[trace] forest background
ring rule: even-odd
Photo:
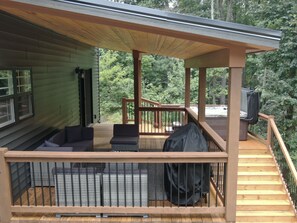
[[[297,167],[297,116],[296,112],[297,98],[297,0],[288,0],[284,1],[274,0],[113,0],[119,2],[136,5],[207,18],[256,26],[258,27],[274,29],[283,31],[279,50],[271,52],[247,55],[246,65],[243,76],[243,86],[251,88],[261,92],[261,112],[270,115],[274,115],[278,127],[294,161]],[[121,123],[121,101],[122,97],[133,98],[133,63],[131,54],[115,51],[100,49],[100,98],[101,120],[116,123]],[[155,55],[144,55],[142,61],[142,93],[144,98],[167,104],[184,104],[184,69],[182,60]],[[228,69],[209,69],[207,76],[207,104],[226,104],[227,86]],[[197,104],[198,96],[198,71],[194,69],[191,72],[191,104]]]

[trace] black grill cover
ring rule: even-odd
[[[168,200],[174,204],[179,205],[192,205],[198,202],[203,193],[208,193],[210,184],[210,173],[209,164],[173,164],[169,163],[164,165],[164,185]],[[165,142],[163,148],[163,152],[207,152],[208,150],[207,144],[199,128],[194,123],[190,123],[176,130]]]

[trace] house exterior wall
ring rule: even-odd
[[[0,13],[0,69],[19,68],[28,68],[32,70],[33,102],[34,116],[15,124],[0,129],[0,147],[5,147],[18,150],[33,149],[45,138],[56,129],[60,129],[67,125],[75,125],[80,123],[79,104],[78,77],[74,71],[77,66],[83,69],[87,69],[92,68],[93,74],[93,88],[94,96],[93,100],[94,114],[96,116],[95,123],[99,117],[98,106],[98,63],[97,54],[95,48],[78,42],[53,32],[29,23],[5,13]]]

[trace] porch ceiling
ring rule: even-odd
[[[135,50],[145,53],[162,55],[184,59],[188,59],[223,49],[230,48],[241,48],[248,52],[254,52],[278,48],[278,43],[280,36],[280,32],[236,24],[215,21],[194,17],[186,16],[138,7],[112,3],[103,1],[75,1],[65,0],[53,1],[49,0],[45,1],[29,0],[0,1],[0,9],[32,23],[93,46],[128,52]]]
[[[17,16],[32,23],[51,30],[79,41],[96,47],[127,52],[131,52],[136,49],[137,50],[145,53],[162,55],[184,59],[190,58],[199,55],[224,48],[224,47],[178,38],[167,36],[165,35],[139,31],[113,26],[106,25],[83,21],[84,20],[73,19],[41,13],[12,8],[0,7],[4,11]]]

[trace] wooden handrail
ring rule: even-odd
[[[259,113],[258,116],[261,119],[265,121],[267,121],[267,137],[266,142],[268,147],[272,148],[272,131],[275,136],[277,140],[283,155],[292,174],[295,182],[297,185],[297,172],[294,163],[293,163],[289,153],[285,144],[280,133],[274,120],[274,116],[268,115],[261,113]]]
[[[134,99],[130,99],[126,98],[124,99],[128,102],[134,102]]]
[[[140,107],[139,110],[142,111],[151,111],[155,112],[156,110],[156,112],[159,111],[185,111],[185,108],[183,107]]]
[[[186,111],[192,118],[196,123],[197,124],[203,128],[214,141],[217,145],[218,146],[220,147],[222,151],[226,151],[226,143],[209,125],[205,122],[200,122],[198,121],[198,117],[196,113],[190,108],[185,108]]]
[[[149,103],[153,105],[160,106],[160,104],[161,103],[157,102],[147,99],[144,98],[140,99],[144,102],[145,102]],[[133,98],[133,100],[134,100],[134,99]]]
[[[177,152],[134,152],[136,153],[126,152],[115,153],[107,152],[78,152],[74,153],[64,152],[56,152],[34,151],[9,151],[4,154],[6,162],[61,162],[94,163],[109,163],[114,163],[118,162],[125,163],[216,163],[220,162],[225,163],[227,162],[228,154],[224,152],[183,152],[185,153]]]
[[[271,116],[261,113],[258,113],[258,116],[260,119],[268,121],[269,120]]]
[[[269,120],[271,128],[274,134],[277,139],[280,146],[280,148],[288,165],[291,172],[293,176],[294,180],[297,186],[297,172],[294,164],[293,163],[289,153],[285,144],[277,127],[275,122],[273,118],[269,118],[268,120]],[[272,144],[268,145],[271,146],[271,145]]]

